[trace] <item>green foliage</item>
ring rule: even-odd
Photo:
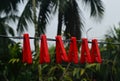
[[[37,71],[36,64],[29,65],[25,63],[22,63],[22,52],[21,48],[20,43],[13,43],[15,44],[10,44],[9,47],[9,51],[7,56],[3,58],[7,58],[7,60],[5,59],[0,59],[0,81],[7,81],[5,80],[13,81],[25,81],[23,80],[28,81],[36,81],[38,80],[38,76],[34,76],[37,75]]]
[[[114,81],[118,81],[119,79],[120,73],[119,75],[120,69],[119,70],[120,65],[119,60],[120,62],[119,58],[120,60],[120,49],[119,51],[120,47],[120,44],[114,44],[116,43],[120,43],[120,39],[119,41],[120,37],[120,24],[118,28],[113,27],[115,28],[109,32],[111,32],[112,33],[108,33],[106,36],[106,42],[111,42],[111,45],[110,43],[105,45],[101,45],[102,51],[101,53],[104,60],[104,62],[102,64],[101,69],[104,71],[100,73],[102,74],[100,75],[104,75],[103,79],[105,80]]]
[[[102,18],[104,10],[104,9],[103,5],[102,0],[82,0],[84,3],[89,5],[90,7],[91,12],[90,15],[93,16],[97,17]]]
[[[17,64],[21,59],[21,48],[20,43],[19,43],[12,45],[11,43],[9,46],[10,53],[9,51],[10,55],[10,59],[11,58],[9,62],[9,63],[13,63],[14,65],[15,61]]]
[[[119,66],[120,68],[119,58],[120,60],[120,54],[119,56],[120,50],[120,46],[113,44],[109,43],[107,44],[101,44],[100,47],[102,57],[103,61],[101,64],[97,63],[89,64],[78,64],[68,63],[56,64],[55,59],[55,46],[51,46],[49,49],[51,59],[51,63],[49,64],[41,64],[41,72],[42,80],[45,81],[119,81],[120,71]],[[7,55],[0,59],[0,81],[6,81],[4,80],[15,81],[38,81],[39,76],[38,75],[38,62],[35,62],[34,57],[33,59],[34,63],[30,65],[21,62],[22,58],[22,51],[20,43],[14,43],[8,45],[9,51],[7,51]],[[114,28],[114,33],[106,35],[106,42],[110,42],[119,43],[119,38],[120,32],[119,34],[120,29],[118,28]]]
[[[104,45],[100,44],[102,45],[100,45],[103,62],[101,64],[97,63],[89,64],[77,64],[69,63],[71,64],[66,63],[58,64],[55,63],[55,46],[51,46],[49,49],[51,59],[51,63],[49,64],[42,64],[41,67],[41,72],[42,80],[45,81],[95,81],[119,81],[119,76],[120,76],[119,72],[120,72],[119,66],[120,68],[119,59],[120,58],[119,51],[119,45],[108,44]],[[9,47],[9,60],[5,64],[1,59],[0,62],[1,67],[2,65],[0,72],[1,81],[5,81],[6,79],[10,81],[24,81],[22,80],[30,81],[34,81],[38,80],[38,66],[35,61],[32,65],[25,64],[27,63],[23,64],[21,61],[21,57],[22,55],[20,43],[16,43],[18,44],[10,44]],[[111,42],[116,41],[112,36],[110,39],[106,38],[106,42]],[[116,28],[117,32],[119,31]],[[117,42],[119,42],[118,40]],[[34,58],[33,59],[34,61]]]
[[[6,14],[13,13],[15,13],[12,11],[17,11],[18,10],[17,7],[18,3],[21,3],[19,2],[23,0],[4,0],[0,2],[0,12],[5,12]]]

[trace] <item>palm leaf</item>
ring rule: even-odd
[[[19,2],[24,0],[1,0],[0,5],[0,12],[5,12],[6,14],[10,13],[14,14],[14,10],[15,12],[18,11],[18,7],[17,9],[18,3],[21,3]]]
[[[62,33],[62,28],[64,19],[64,15],[66,8],[68,5],[66,0],[61,0],[57,3],[59,4],[58,7],[58,24],[57,35],[61,35],[62,34],[61,31]]]
[[[101,18],[103,16],[104,10],[103,4],[101,0],[84,0],[82,1],[88,5],[90,5],[91,12],[90,15],[93,16]]]
[[[45,33],[46,25],[48,23],[50,14],[51,12],[51,8],[52,10],[53,6],[51,2],[51,0],[41,0],[42,5],[41,3],[40,8],[40,9],[38,17],[38,31],[39,35],[43,33]]]
[[[12,27],[7,24],[4,25],[4,26],[7,33],[8,34],[12,35],[13,37],[14,35],[14,31]]]
[[[32,4],[31,0],[29,0],[26,5],[18,21],[17,30],[20,35],[22,33],[26,30],[28,30],[28,27],[27,22],[31,22],[32,20]]]
[[[65,33],[65,35],[67,39],[73,36],[76,37],[78,38],[76,39],[80,39],[81,38],[81,34],[82,20],[79,14],[79,10],[80,10],[76,1],[74,0],[72,0],[68,2],[68,6],[66,8],[64,16],[64,22],[66,26]]]

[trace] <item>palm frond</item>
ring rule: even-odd
[[[62,33],[62,31],[63,19],[64,16],[62,12],[61,13],[59,9],[58,16],[58,24],[57,35],[61,35]]]
[[[9,14],[11,15],[7,15],[3,17],[0,17],[0,22],[9,22],[14,21],[15,23],[16,19],[17,21],[19,17],[16,15]]]
[[[46,25],[48,23],[50,14],[51,14],[51,10],[53,6],[52,7],[51,0],[41,0],[42,5],[41,3],[40,8],[40,9],[38,17],[38,31],[39,35],[43,33],[45,33]]]
[[[7,33],[7,35],[11,35],[14,36],[15,35],[14,32],[13,27],[9,26],[8,24],[4,24],[5,29]]]
[[[3,35],[7,35],[7,34],[4,23],[2,22],[0,22],[0,34]]]
[[[5,35],[8,36],[9,34],[13,36],[14,36],[14,31],[12,27],[7,24],[4,23],[6,22],[1,22],[0,25],[0,33],[1,35]]]
[[[65,8],[67,8],[64,15],[64,22],[66,26],[65,33],[65,35],[67,39],[71,37],[72,36],[76,37],[78,39],[82,38],[81,37],[82,22],[82,20],[80,16],[79,11],[80,10],[76,1],[75,0],[71,0],[71,2],[68,2],[68,6]]]
[[[55,5],[58,6],[58,24],[57,35],[61,35],[62,33],[62,29],[64,21],[64,15],[67,9],[68,5],[69,5],[67,0],[59,0],[61,1],[57,1],[59,2]]]
[[[88,5],[89,3],[91,11],[90,15],[94,17],[97,17],[102,18],[104,11],[104,9],[103,4],[101,0],[83,0],[83,2],[84,2]]]
[[[14,11],[18,11],[18,4],[19,4],[21,0],[1,0],[0,5],[0,12],[5,12],[6,14],[10,13],[14,14]],[[23,1],[24,0],[22,0],[22,1]]]
[[[59,0],[51,0],[51,2],[53,6],[53,14],[55,14],[56,13],[59,6],[58,7],[59,3]],[[63,0],[65,1],[67,0]]]
[[[119,42],[120,42],[120,28],[117,28],[115,26],[113,31],[112,29],[112,37],[115,41],[116,43],[116,41]]]
[[[32,7],[32,3],[31,0],[29,0],[26,5],[18,21],[17,30],[20,35],[22,33],[26,30],[28,30],[27,22],[29,21],[30,23],[32,20],[32,9],[31,11]]]
[[[9,53],[8,45],[12,43],[12,44],[15,43],[14,41],[9,38],[0,37],[0,46],[2,46],[0,49],[0,55],[1,55],[0,59],[4,59],[3,58],[6,60],[9,58],[6,58],[6,56],[10,57],[9,56],[8,52]],[[12,27],[11,27],[7,24],[4,23],[6,22],[0,22],[0,35],[3,35],[8,36],[8,34],[12,35],[13,36],[14,35],[14,31],[13,31]]]

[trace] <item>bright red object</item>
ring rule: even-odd
[[[80,63],[82,63],[82,64],[86,62],[89,63],[91,63],[91,59],[90,52],[88,45],[88,40],[86,38],[82,38],[82,42],[81,51]]]
[[[62,61],[68,62],[68,58],[66,54],[66,53],[62,39],[60,35],[59,35],[57,36],[56,37],[56,63],[62,63]]]
[[[41,35],[41,40],[40,53],[40,64],[46,63],[50,63],[50,59],[48,47],[47,42],[46,35]]]
[[[70,46],[68,54],[68,58],[69,62],[75,62],[73,63],[78,64],[78,50],[77,46],[76,37],[71,37]]]
[[[102,62],[100,52],[98,45],[97,39],[93,39],[92,42],[91,54],[91,58],[92,62],[96,62],[101,63]]]
[[[29,64],[33,63],[32,62],[32,54],[30,46],[29,35],[28,34],[24,34],[23,44],[22,55],[22,62],[24,62],[25,64],[25,62]]]

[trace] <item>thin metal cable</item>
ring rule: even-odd
[[[24,39],[24,37],[20,36],[22,37],[18,36],[10,36],[0,35],[0,37],[4,38],[8,38],[19,39]],[[99,40],[98,44],[107,44],[120,45],[120,43],[116,43],[108,42],[100,42]],[[29,37],[29,39],[42,39],[39,37]],[[46,39],[49,41],[56,41],[56,39],[48,38]],[[66,39],[68,40],[61,40],[65,42],[70,42],[70,39]],[[82,40],[77,40],[77,42],[82,42]],[[88,41],[88,43],[93,43],[90,41]]]

